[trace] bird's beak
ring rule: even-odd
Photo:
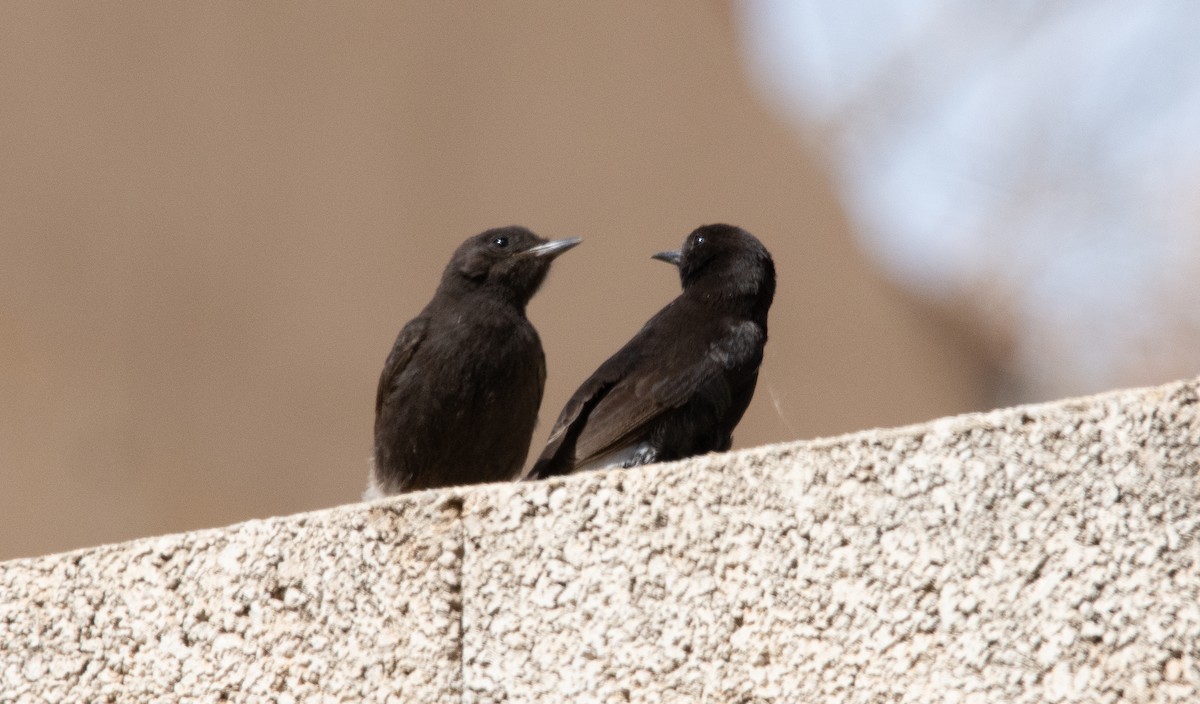
[[[577,245],[582,241],[581,238],[564,238],[566,239],[553,240],[526,250],[524,254],[535,257],[542,257],[553,258]]]
[[[675,250],[673,251],[667,251],[654,254],[651,258],[672,264],[678,267],[680,265],[682,254],[680,250]]]

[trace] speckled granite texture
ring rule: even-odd
[[[0,701],[778,702],[810,700],[914,702],[1200,702],[1200,418],[1195,381],[938,421],[922,425],[529,484],[499,485],[435,492],[0,565]]]

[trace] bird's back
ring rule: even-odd
[[[596,370],[568,402],[551,433],[551,439],[531,474],[538,477],[608,466],[629,466],[728,449],[732,432],[752,397],[766,333],[759,324],[729,315],[715,315],[701,303],[681,295],[647,322],[629,342]]]

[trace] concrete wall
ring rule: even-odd
[[[934,421],[923,425],[763,448],[680,463],[534,483],[451,490],[6,563],[0,569],[0,701],[406,701],[738,702],[819,700],[924,702],[1195,701],[1200,697],[1199,388],[1193,382]]]

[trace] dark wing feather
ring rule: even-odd
[[[756,366],[755,355],[761,357],[762,329],[747,321],[731,325],[729,320],[707,318],[705,323],[681,330],[675,318],[706,320],[703,316],[690,316],[680,309],[689,304],[682,299],[677,299],[651,319],[635,337],[603,364],[574,394],[563,410],[552,431],[546,447],[530,474],[530,479],[569,473],[575,468],[634,442],[659,415],[685,404],[700,383],[749,362]]]
[[[619,352],[607,360],[588,378],[572,396],[564,407],[551,431],[547,444],[526,479],[536,479],[568,473],[573,469],[571,458],[574,454],[575,443],[596,404],[602,400],[625,374],[626,370],[634,360],[629,356]]]
[[[401,329],[387,358],[378,385],[376,403],[376,417],[378,418],[386,399],[396,388],[396,384],[426,335],[428,328],[428,319],[419,317],[412,320]]]
[[[583,465],[640,440],[649,425],[662,414],[686,404],[702,385],[708,384],[710,389],[709,401],[718,400],[711,395],[712,390],[722,392],[718,415],[722,415],[733,402],[725,377],[728,371],[749,365],[756,369],[761,359],[761,328],[748,321],[732,325],[727,321],[715,321],[717,325],[707,326],[683,336],[665,349],[669,354],[656,354],[652,365],[640,365],[614,385],[609,393],[596,403],[589,421],[578,437],[574,453],[577,464]]]

